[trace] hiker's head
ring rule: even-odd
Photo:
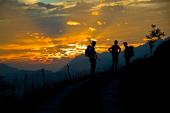
[[[92,46],[95,46],[96,45],[96,41],[92,41]]]
[[[114,42],[115,45],[118,45],[118,41],[116,39]]]
[[[123,43],[125,47],[129,44],[127,42],[123,42]]]

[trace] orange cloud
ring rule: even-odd
[[[68,20],[67,25],[74,26],[82,25],[78,22],[76,21],[69,21]]]

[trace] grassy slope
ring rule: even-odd
[[[122,82],[122,84],[120,88],[122,92],[122,100],[123,100],[126,111],[130,112],[130,113],[134,112],[135,113],[152,112],[156,112],[158,111],[162,112],[167,110],[167,106],[166,102],[168,98],[169,83],[169,76],[170,52],[170,41],[167,41],[157,48],[157,50],[154,54],[154,56],[148,59],[142,60],[137,61],[133,64],[127,69],[120,74],[127,75],[127,79]]]

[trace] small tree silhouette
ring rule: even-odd
[[[157,29],[157,25],[152,24],[151,26],[152,28],[152,32],[151,30],[147,36],[146,34],[146,38],[148,41],[148,43],[150,47],[151,54],[152,54],[154,43],[158,40],[162,39],[163,36],[165,36],[165,33],[163,32],[158,28]]]

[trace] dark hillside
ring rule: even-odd
[[[89,83],[81,87],[82,88],[65,99],[61,107],[60,112],[64,113],[65,112],[73,112],[80,113],[94,112],[103,113],[104,111],[108,111],[108,113],[113,113],[111,112],[118,113],[140,113],[151,112],[149,113],[158,112],[163,112],[168,110],[168,104],[169,81],[169,77],[170,51],[170,41],[166,41],[158,47],[156,51],[152,57],[145,59],[139,59],[137,60],[129,66],[121,69],[116,73],[109,72],[103,73],[107,76],[105,76],[98,78],[94,81],[93,80]],[[106,91],[102,89],[107,89],[107,84],[115,84],[110,87],[109,91],[114,91],[108,95],[102,95]],[[108,100],[113,100],[113,102],[105,103],[101,100],[104,98],[108,98]],[[112,99],[114,98],[120,98],[119,101]],[[115,111],[115,106],[120,110]],[[104,110],[105,106],[110,110]],[[118,95],[114,95],[115,91],[116,91]],[[114,104],[117,103],[117,105]]]
[[[154,54],[154,56],[148,59],[142,60],[137,61],[133,64],[127,69],[123,72],[120,74],[127,76],[125,80],[122,83],[120,88],[122,92],[122,100],[124,103],[125,108],[127,112],[132,113],[156,112],[167,112],[168,104],[169,84],[170,84],[169,79],[170,72],[169,68],[170,62],[170,41],[165,42],[159,46]]]

